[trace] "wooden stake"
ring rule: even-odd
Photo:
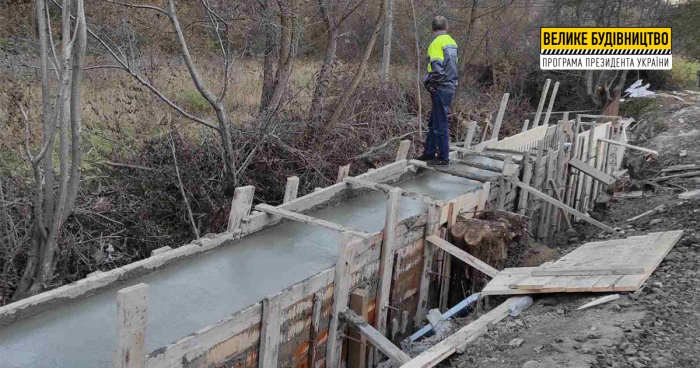
[[[426,240],[424,240],[423,268],[420,285],[417,312],[414,319],[414,327],[418,329],[427,315],[428,309],[428,304],[430,277],[430,272],[432,272],[433,258],[435,250],[434,245]],[[431,204],[428,209],[428,215],[425,232],[426,238],[438,232],[440,224],[440,216],[442,212],[442,206],[437,204]]]
[[[351,310],[346,308],[342,313],[343,319],[348,322],[349,325],[357,329],[359,333],[366,337],[367,341],[369,342],[400,366],[409,362],[411,358],[399,348],[390,341],[375,329],[368,324],[366,320]]]
[[[280,297],[283,293],[279,293],[273,296],[264,298],[262,302],[262,317],[260,337],[259,357],[258,364],[259,368],[274,367],[278,366],[278,352],[281,339],[280,332],[282,313],[280,305]]]
[[[401,188],[395,188],[390,191],[387,206],[385,225],[383,235],[380,259],[380,278],[377,290],[375,313],[375,326],[378,331],[386,336],[387,313],[388,309],[386,307],[389,303],[394,257],[394,246],[396,235],[396,228],[398,221],[398,216],[399,202],[401,195]]]
[[[402,140],[400,143],[395,160],[395,161],[399,161],[407,159],[408,153],[411,145],[411,141],[409,140]]]
[[[239,187],[235,189],[233,198],[227,231],[232,232],[239,229],[243,218],[249,216],[254,196],[255,186],[246,186],[244,187]]]
[[[533,173],[532,163],[530,159],[530,152],[529,150],[525,152],[524,163],[525,161],[523,181],[526,185],[530,185]],[[520,215],[526,215],[528,199],[528,192],[524,190],[520,190],[520,194],[518,207]]]
[[[336,181],[336,183],[340,183],[349,175],[350,165],[351,164],[346,164],[348,165],[340,166],[339,168],[338,175]]]
[[[297,176],[288,177],[287,180],[283,202],[284,204],[292,200],[297,198],[298,192],[299,183],[299,179]]]
[[[475,121],[470,121],[468,125],[467,135],[466,135],[463,148],[467,149],[471,148],[475,132],[475,130],[477,126],[477,122]]]
[[[117,306],[119,333],[119,338],[117,354],[115,361],[117,368],[140,368],[145,366],[146,350],[147,312],[148,302],[147,304],[148,284],[141,283],[130,287],[119,290],[117,296]]]
[[[557,93],[559,86],[559,82],[556,82],[553,89],[548,108],[543,124],[544,126],[548,125],[553,108]]]
[[[528,119],[526,119],[523,123],[521,133],[523,133],[527,131],[528,129],[530,120]]]
[[[525,184],[514,178],[509,177],[505,178],[510,181],[514,184],[528,191],[532,194],[566,211],[585,221],[590,223],[602,229],[611,233],[616,234],[615,230],[604,224],[599,222],[584,214],[537,190]]]
[[[549,88],[551,81],[551,79],[546,79],[545,84],[543,88],[537,111],[534,120],[533,124],[533,128],[535,128],[540,125],[539,124],[540,119],[541,115],[547,96]]]
[[[347,364],[347,368],[364,368],[366,365],[366,350],[367,346],[365,337],[355,330],[351,329],[348,336],[352,338],[348,341]],[[355,289],[350,296],[350,309],[357,314],[366,320],[369,318],[369,304],[365,289]]]
[[[354,254],[354,247],[352,243],[354,237],[351,232],[343,232],[340,239],[338,260],[335,268],[335,272],[333,292],[333,302],[327,342],[326,359],[326,366],[330,368],[338,368],[340,365],[340,361],[342,345],[342,332],[339,328],[340,324],[339,321],[340,313],[347,308],[349,299],[349,291],[352,281],[351,276],[352,262]]]
[[[508,101],[509,97],[509,93],[504,93],[501,102],[497,118],[494,124],[491,139],[495,139],[498,140],[498,136],[504,115]]]

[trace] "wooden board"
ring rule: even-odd
[[[582,172],[603,183],[607,185],[612,185],[617,180],[612,176],[607,174],[591,166],[576,158],[570,158],[569,164]]]
[[[359,333],[363,336],[373,345],[388,357],[399,364],[407,364],[412,359],[408,355],[395,345],[378,331],[368,324],[366,320],[354,312],[350,309],[345,309],[342,313],[343,319],[348,322],[349,325],[357,329]]]
[[[502,271],[482,290],[482,295],[508,295],[532,293],[569,292],[592,292],[635,291],[644,283],[682,236],[683,231],[669,231],[606,241],[587,243],[553,263],[535,268],[509,268]]]
[[[426,238],[426,240],[451,254],[452,255],[489,276],[493,278],[498,274],[498,270],[494,268],[468,253],[435,235],[431,235]]]

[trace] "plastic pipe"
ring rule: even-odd
[[[467,307],[469,305],[477,301],[479,297],[480,293],[474,293],[464,300],[453,307],[447,311],[442,315],[443,320],[449,319],[451,317]],[[428,324],[422,328],[418,331],[409,337],[409,338],[412,343],[433,329],[433,325]]]

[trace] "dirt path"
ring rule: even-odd
[[[536,297],[536,304],[520,318],[500,323],[484,337],[476,341],[465,353],[443,363],[443,367],[515,367],[519,368],[590,367],[700,367],[700,249],[700,199],[678,200],[678,193],[700,188],[700,177],[675,179],[655,185],[651,179],[659,176],[662,169],[671,165],[700,163],[700,94],[684,93],[675,95],[685,101],[670,96],[658,97],[653,110],[643,115],[631,138],[638,144],[661,152],[658,160],[647,162],[642,156],[630,158],[630,164],[635,165],[634,178],[623,181],[621,190],[644,190],[644,198],[613,200],[607,209],[601,209],[591,215],[624,231],[626,236],[681,229],[686,230],[683,237],[637,295],[624,295],[616,301],[582,311],[575,309],[602,294],[558,294]],[[550,247],[564,254],[584,242],[607,237],[596,228],[578,225],[579,238],[560,234]],[[627,219],[654,208],[663,203],[667,209],[630,223]],[[680,150],[687,150],[687,156],[679,157]]]

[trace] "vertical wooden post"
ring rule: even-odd
[[[399,145],[396,156],[395,161],[399,161],[404,160],[407,158],[409,150],[411,145],[411,141],[409,140],[402,140]]]
[[[147,303],[148,285],[143,283],[119,290],[117,294],[117,305],[119,336],[117,355],[114,363],[116,368],[139,368],[144,367],[145,359],[147,354],[146,349],[147,315]],[[71,338],[69,335],[65,338]]]
[[[280,302],[281,292],[273,296],[264,298],[262,302],[262,317],[260,337],[259,358],[258,368],[277,367],[278,363],[278,353],[280,341],[281,314],[282,314]]]
[[[579,115],[577,115],[575,121],[572,131],[571,144],[568,155],[566,168],[567,172],[566,179],[566,184],[564,200],[565,204],[573,208],[574,208],[573,202],[574,204],[575,194],[574,189],[576,180],[574,176],[574,171],[569,167],[568,162],[573,156],[575,159],[578,146],[578,137],[580,126],[581,119]],[[568,213],[566,216],[568,217]]]
[[[468,149],[471,148],[475,132],[475,130],[477,126],[477,122],[475,121],[470,121],[468,124],[468,128],[464,143],[464,148]]]
[[[525,152],[523,161],[524,165],[523,184],[530,185],[532,178],[533,172],[532,163],[530,159],[531,154],[529,150]],[[519,214],[523,215],[527,215],[528,191],[520,189],[520,195],[519,199],[518,210]]]
[[[547,237],[549,220],[549,204],[543,201],[542,200],[540,208],[540,215],[538,227],[538,237],[542,239]],[[546,193],[551,196],[552,196],[551,190],[548,190],[548,182],[551,177],[553,151],[550,150],[546,155],[545,168],[543,175],[543,181],[542,192]]]
[[[491,139],[495,139],[498,140],[498,136],[504,115],[508,101],[509,97],[509,93],[504,93],[501,102],[498,114],[495,122],[493,127]]]
[[[337,177],[336,182],[336,183],[340,183],[349,175],[350,165],[351,164],[346,164],[348,165],[340,166],[339,169]]]
[[[348,342],[347,363],[347,368],[364,368],[366,365],[366,351],[367,347],[366,338],[358,332],[353,329],[348,333],[351,338]],[[365,320],[369,320],[369,305],[366,291],[363,289],[355,289],[350,295],[350,309],[354,311],[358,316],[362,316]]]
[[[398,221],[398,217],[399,201],[401,197],[402,190],[399,188],[393,188],[389,193],[387,205],[385,224],[383,235],[380,259],[380,276],[376,299],[375,314],[375,328],[381,333],[386,336],[386,328],[390,293],[392,276],[394,259],[394,246],[396,235],[396,228]]]
[[[232,232],[239,229],[243,218],[249,216],[254,196],[255,186],[245,186],[236,188],[234,192],[227,231]]]
[[[568,175],[568,166],[569,156],[565,154],[566,131],[569,131],[569,112],[564,112],[559,139],[558,173],[557,180],[559,187],[560,198],[564,198],[566,190]],[[568,214],[564,211],[557,211],[559,220],[556,224],[558,229],[565,216],[568,220]]]
[[[559,85],[559,82],[556,82],[553,89],[548,108],[543,124],[544,126],[548,125],[552,111]]]
[[[440,280],[439,308],[443,312],[450,308],[448,306],[449,289],[450,285],[451,265],[451,258],[450,254],[444,251],[441,251],[442,260],[440,273],[442,276]]]
[[[594,167],[594,164],[590,163],[593,157],[595,139],[596,121],[590,123],[590,128],[588,138],[588,143],[586,151],[586,158],[584,162]],[[580,206],[580,211],[585,213],[587,209],[587,206],[590,201],[591,192],[592,188],[589,189],[588,181],[588,176],[584,174],[583,178],[582,195]]]
[[[283,203],[286,203],[297,198],[298,192],[299,183],[299,179],[296,175],[291,177],[287,178]]]
[[[538,142],[536,158],[535,159],[534,166],[533,187],[542,189],[541,188],[543,180],[543,168],[542,161],[544,152],[545,140],[543,139]],[[535,198],[531,199],[532,205],[528,203],[527,208],[533,210],[530,215],[531,216],[535,215],[534,207],[538,205],[539,214],[541,217],[542,205],[542,201]],[[535,229],[533,227],[533,235]]]
[[[333,302],[327,342],[326,357],[326,366],[330,368],[338,368],[340,363],[342,344],[342,331],[339,330],[339,313],[348,307],[349,291],[351,280],[351,272],[353,255],[354,249],[352,232],[342,232],[340,237],[339,254],[335,269],[334,285],[333,290]]]
[[[539,126],[539,123],[541,115],[547,96],[549,88],[551,81],[551,79],[546,79],[545,84],[543,88],[537,111],[534,119],[533,126],[531,127],[535,128]]]
[[[318,343],[318,337],[320,326],[320,321],[323,297],[319,293],[315,293],[313,301],[312,316],[310,333],[309,356],[309,362],[308,367],[315,367],[316,355]]]
[[[499,178],[499,195],[497,204],[497,208],[500,212],[501,211],[505,210],[506,190],[506,182],[503,174]]]
[[[427,315],[428,309],[428,304],[430,277],[430,272],[432,271],[435,248],[433,244],[424,240],[423,272],[422,273],[419,291],[419,297],[417,311],[414,320],[414,327],[419,328],[422,322]],[[440,223],[440,218],[443,205],[441,204],[431,204],[428,209],[428,214],[424,238],[439,231]]]
[[[528,129],[530,120],[528,119],[526,119],[523,123],[521,133],[523,133],[527,131]]]

